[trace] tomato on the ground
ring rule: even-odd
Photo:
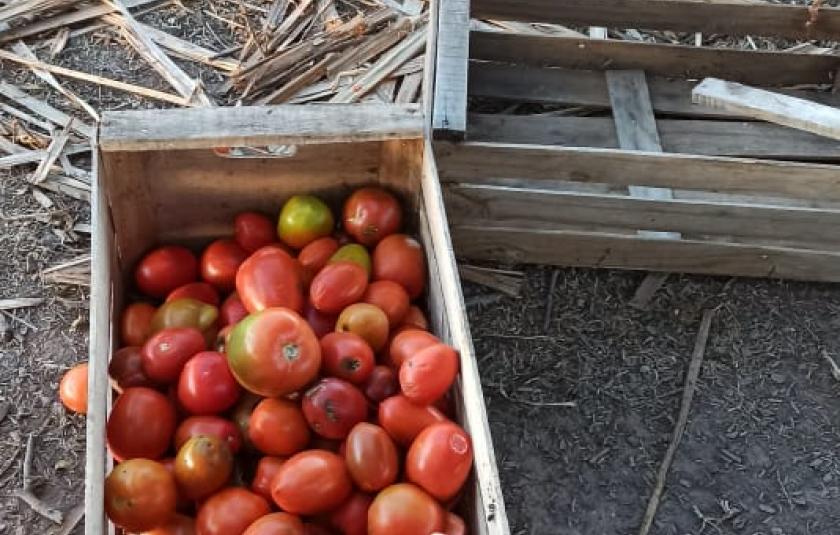
[[[269,514],[271,510],[267,501],[259,495],[242,488],[231,487],[222,490],[208,498],[199,509],[196,521],[197,535],[242,535],[248,527],[260,518]]]
[[[394,483],[398,477],[399,462],[397,449],[393,441],[384,429],[376,425],[362,422],[353,427],[346,439],[345,459],[348,471],[357,487],[366,492],[376,492]]]
[[[373,500],[373,496],[359,492],[354,492],[348,500],[330,514],[330,524],[337,529],[344,535],[367,535],[368,510]]]
[[[166,384],[177,380],[186,362],[194,355],[205,350],[207,346],[202,332],[194,327],[178,327],[164,329],[154,335],[142,346],[141,353],[143,370],[150,379],[159,383]]]
[[[223,440],[228,446],[232,453],[236,454],[242,447],[242,437],[238,427],[230,420],[217,416],[191,416],[181,421],[175,432],[174,439],[174,445],[176,452],[191,438],[201,435],[214,436]]]
[[[458,355],[453,348],[445,344],[440,343],[425,348],[411,356],[402,363],[399,373],[400,384],[403,395],[416,404],[425,405],[433,403],[445,394],[454,382],[458,372],[459,364]]]
[[[365,270],[366,278],[369,278],[372,272],[372,262],[370,254],[364,246],[356,243],[348,243],[341,246],[329,259],[328,264],[331,264],[345,261],[354,263],[360,266]]]
[[[425,258],[422,247],[414,238],[403,234],[394,234],[383,239],[376,247],[373,254],[373,280],[390,280],[398,283],[404,287],[411,299],[416,299],[421,295],[425,287],[426,279],[426,271]]]
[[[207,246],[200,259],[200,269],[202,279],[223,292],[229,292],[234,289],[236,274],[239,267],[249,255],[236,241],[229,239],[219,239]]]
[[[363,388],[365,395],[373,402],[378,403],[398,393],[399,391],[399,384],[396,372],[389,366],[379,365],[375,366]]]
[[[171,291],[183,285],[197,280],[198,272],[198,263],[194,255],[190,250],[180,246],[169,245],[156,248],[145,255],[136,266],[135,273],[135,281],[139,290],[145,294],[157,298],[163,298]]]
[[[87,414],[88,392],[88,363],[84,362],[76,365],[66,372],[61,379],[59,387],[59,396],[62,403],[67,409],[80,414]]]
[[[390,363],[395,369],[399,370],[405,360],[422,350],[433,345],[440,343],[440,339],[429,332],[415,329],[406,329],[396,334],[391,341],[389,351],[389,355]]]
[[[262,517],[249,526],[243,535],[305,535],[303,522],[297,516],[282,512],[277,512]]]
[[[271,307],[286,307],[298,312],[302,311],[304,302],[303,287],[299,265],[288,253],[278,246],[269,245],[258,250],[242,263],[236,275],[235,287],[238,295],[247,312],[255,313]]]
[[[387,236],[400,230],[402,222],[402,211],[398,200],[386,190],[376,187],[367,187],[356,190],[345,202],[343,210],[343,225],[346,231],[358,241],[364,245],[373,246]]]
[[[423,406],[414,404],[401,394],[389,398],[381,402],[378,409],[378,422],[386,431],[396,443],[402,446],[409,446],[424,429],[435,423],[448,421],[447,417],[437,409],[431,406]]]
[[[276,232],[274,223],[266,216],[262,214],[254,212],[244,212],[237,215],[234,221],[234,237],[239,246],[248,253],[252,253],[261,248],[271,244],[276,241]]]
[[[373,535],[428,535],[444,531],[446,524],[446,512],[434,498],[415,485],[408,483],[400,483],[386,488],[377,495],[371,505],[368,512],[368,534]]]
[[[187,440],[179,449],[175,459],[174,472],[178,487],[186,496],[192,499],[200,499],[210,495],[224,486],[229,480],[233,470],[234,459],[231,450],[224,439],[214,435],[198,435]]]
[[[122,461],[135,458],[160,459],[171,444],[176,425],[176,413],[174,405],[166,396],[155,390],[143,387],[127,388],[114,402],[106,426],[107,443],[114,456]]]
[[[181,406],[193,415],[211,415],[223,412],[231,408],[237,401],[241,393],[241,388],[231,372],[225,355],[212,351],[198,353],[189,359],[184,366],[178,381],[178,398]]]
[[[461,488],[469,475],[473,459],[473,454],[470,438],[462,428],[453,422],[442,422],[430,425],[419,434],[411,445],[406,458],[406,475],[408,480],[418,485],[439,500],[446,501],[455,496]]]
[[[263,456],[258,462],[251,485],[251,490],[272,502],[271,491],[271,484],[279,469],[286,460],[285,458],[272,456]]]
[[[123,346],[140,346],[147,340],[151,333],[151,321],[157,309],[150,304],[143,302],[137,302],[129,305],[123,310],[120,323],[120,339]]]
[[[256,405],[250,417],[248,432],[250,440],[254,447],[266,455],[281,456],[288,456],[303,450],[310,440],[310,431],[301,409],[296,403],[284,399],[266,398]]]
[[[272,482],[272,495],[275,502],[281,509],[293,514],[306,515],[314,515],[331,511],[343,503],[352,493],[352,484],[343,459],[334,453],[321,450],[307,450],[293,456],[283,464]]]
[[[310,427],[318,434],[326,438],[335,439],[343,439],[357,423],[364,421],[367,417],[368,409],[367,400],[359,389],[349,382],[332,377],[322,379],[305,393],[302,404],[303,413]]]
[[[192,282],[179,287],[174,290],[167,295],[165,302],[169,302],[181,299],[193,299],[215,307],[219,307],[220,299],[218,291],[212,286],[206,282]]]
[[[312,281],[309,292],[309,301],[319,311],[329,314],[335,314],[340,312],[346,307],[358,302],[363,296],[368,284],[368,278],[363,268],[354,263],[345,261],[327,265],[319,272]]]
[[[322,370],[324,375],[340,378],[357,385],[364,384],[368,379],[373,371],[375,364],[375,358],[372,350],[365,340],[353,333],[348,332],[344,333],[332,332],[320,339],[322,354]]]
[[[369,284],[362,298],[363,302],[374,305],[383,310],[387,316],[390,326],[396,326],[400,324],[408,312],[410,304],[409,296],[403,287],[396,282],[385,280],[373,282]]]
[[[341,312],[336,323],[336,332],[351,332],[363,338],[371,347],[377,353],[387,344],[389,332],[389,326],[387,317],[383,311],[374,305],[363,303],[357,303],[349,306]]]
[[[130,532],[141,532],[151,530],[162,526],[169,522],[175,512],[177,493],[175,482],[172,476],[162,464],[148,459],[131,459],[116,465],[104,481],[104,501],[106,514],[112,522]]]
[[[330,235],[334,228],[334,219],[330,208],[318,198],[312,195],[295,195],[286,201],[280,212],[277,227],[277,234],[284,243],[297,249],[301,249],[316,239]]]

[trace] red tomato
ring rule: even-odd
[[[251,313],[258,312],[270,307],[286,307],[298,312],[302,311],[304,302],[303,291],[303,286],[298,265],[291,256],[280,248],[275,246],[267,246],[258,250],[242,263],[236,275],[236,290],[245,308]]]
[[[286,460],[285,458],[268,456],[264,456],[259,460],[254,477],[251,484],[251,490],[270,501],[273,500],[271,496],[271,484],[279,469]]]
[[[104,498],[106,514],[114,523],[130,532],[142,532],[156,528],[168,522],[175,512],[177,493],[174,479],[162,464],[146,459],[133,459],[117,464],[104,482]]]
[[[155,383],[150,379],[143,369],[142,362],[141,347],[129,346],[117,350],[111,358],[108,371],[111,378],[116,382],[120,389],[124,389],[134,386],[139,386],[154,387]]]
[[[268,397],[284,396],[300,390],[316,378],[321,362],[321,351],[319,342],[312,330],[296,312],[283,308],[272,308],[249,316],[237,324],[231,333],[227,347],[228,361],[232,372],[242,386],[253,393]]]
[[[251,443],[261,452],[267,455],[282,456],[288,456],[303,450],[309,442],[310,436],[309,428],[301,410],[298,405],[288,400],[269,398],[261,401],[255,408],[250,418],[248,432]]]
[[[221,413],[232,407],[237,401],[241,392],[240,387],[230,370],[227,359],[223,354],[211,351],[196,354],[186,362],[180,376],[178,384],[178,399],[182,406],[189,412],[196,415],[209,415]]]
[[[446,512],[435,500],[419,487],[409,483],[401,483],[389,487],[380,492],[375,498],[368,511],[368,535],[428,535],[444,531],[446,523]]]
[[[304,316],[316,335],[319,339],[329,333],[334,331],[338,315],[326,314],[315,309],[308,301],[304,310]]]
[[[346,380],[355,384],[363,384],[369,377],[373,370],[375,362],[373,351],[364,339],[353,333],[341,333],[333,332],[323,337],[320,342],[322,353],[322,369],[324,374]]]
[[[390,280],[398,283],[404,287],[411,299],[416,299],[421,295],[425,286],[426,276],[425,258],[422,247],[415,239],[403,234],[394,234],[383,239],[376,247],[373,254],[373,280]]]
[[[141,352],[143,369],[147,376],[158,383],[169,383],[177,380],[186,362],[194,355],[206,349],[205,337],[200,330],[190,327],[165,328],[151,337],[143,346]]]
[[[380,402],[398,393],[399,391],[399,385],[396,373],[389,366],[375,366],[368,380],[364,386],[364,392],[368,399],[374,402]]]
[[[223,440],[234,454],[240,450],[242,445],[242,437],[238,428],[232,421],[216,416],[191,416],[182,421],[177,428],[174,437],[174,442],[175,450],[178,451],[190,438],[201,435],[214,436]]]
[[[235,228],[235,239],[239,246],[247,252],[252,253],[263,247],[271,244],[276,241],[276,232],[274,224],[269,218],[261,214],[253,212],[245,212],[237,215],[234,222]]]
[[[215,436],[205,435],[201,435],[190,438],[179,450],[175,460],[174,469],[175,478],[178,484],[178,488],[190,499],[200,499],[208,496],[224,486],[230,478],[233,468],[234,459],[230,449],[224,439]]]
[[[250,418],[254,408],[263,398],[245,390],[237,404],[231,412],[231,418],[239,430],[245,444],[248,449],[254,449],[249,437]]]
[[[195,521],[190,517],[180,514],[176,514],[165,524],[149,531],[144,532],[139,535],[195,535]]]
[[[342,439],[346,437],[350,431],[356,424],[365,420],[367,416],[367,402],[361,391],[350,383],[337,378],[325,378],[305,393],[302,405],[303,413],[311,428],[317,433],[325,438]]]
[[[248,313],[238,296],[238,294],[234,292],[229,295],[221,305],[219,316],[220,326],[223,327],[234,325],[246,317]]]
[[[433,407],[416,405],[403,396],[399,395],[387,399],[380,403],[378,411],[378,422],[394,440],[398,444],[404,446],[410,445],[423,429],[435,423],[448,421],[440,411]]]
[[[388,341],[389,327],[387,317],[383,311],[374,305],[363,303],[356,303],[345,308],[341,313],[336,323],[336,332],[352,332],[363,338],[375,352],[379,352]]]
[[[420,330],[429,331],[429,324],[425,315],[421,309],[415,305],[411,305],[407,313],[402,322],[401,326],[412,327]]]
[[[172,402],[158,391],[142,387],[133,387],[125,390],[114,403],[107,422],[106,431],[108,445],[115,457],[121,460],[136,458],[157,459],[162,457],[171,444],[176,424],[176,413]]]
[[[355,191],[345,202],[343,213],[343,225],[347,232],[363,245],[373,246],[385,237],[399,231],[402,221],[402,211],[399,203],[395,197],[385,190],[375,187],[366,187]]]
[[[428,332],[414,329],[407,329],[398,333],[391,341],[389,353],[390,364],[399,370],[405,360],[424,349],[433,345],[441,343],[440,339]]]
[[[437,344],[428,347],[409,357],[400,367],[399,378],[402,392],[408,399],[417,404],[426,405],[433,403],[445,394],[454,382],[458,372],[459,363],[458,356],[455,350],[446,344]]]
[[[204,250],[200,262],[200,267],[202,279],[224,292],[228,292],[234,289],[236,276],[238,268],[247,258],[248,254],[236,241],[228,239],[220,239],[213,242]]]
[[[298,255],[297,258],[306,273],[307,279],[310,283],[314,277],[327,263],[332,255],[337,251],[339,246],[337,240],[331,237],[322,237],[310,243],[303,248]]]
[[[373,500],[372,496],[358,492],[354,492],[352,496],[339,507],[330,514],[330,523],[344,535],[367,535],[368,510]]]
[[[272,511],[267,501],[260,496],[245,489],[239,488],[226,488],[215,494],[205,501],[200,507],[196,520],[197,535],[242,535],[251,524]]]
[[[466,535],[467,533],[466,526],[464,520],[456,514],[449,512],[447,515],[446,526],[444,531],[445,535]]]
[[[447,501],[456,495],[466,480],[472,467],[473,455],[469,437],[463,429],[453,422],[442,422],[430,425],[419,434],[411,445],[406,458],[406,473],[408,480],[420,486],[430,494],[441,501]]]
[[[88,365],[86,362],[77,365],[66,372],[61,379],[59,387],[59,396],[61,401],[67,409],[80,414],[87,414],[88,392]]]
[[[396,447],[391,439],[384,429],[376,425],[362,422],[353,427],[346,439],[345,459],[348,471],[357,487],[366,492],[376,492],[394,483],[398,474],[398,455]]]
[[[184,247],[176,246],[164,246],[153,250],[145,255],[138,264],[135,270],[135,279],[138,289],[145,294],[157,298],[163,298],[170,292],[178,287],[196,280],[198,273],[198,264],[193,253]]]
[[[220,300],[218,292],[213,286],[205,282],[194,282],[183,285],[177,288],[168,294],[165,301],[169,302],[181,299],[193,299],[213,306],[218,307]]]
[[[304,527],[302,522],[299,517],[281,512],[266,515],[262,517],[248,527],[243,535],[305,535]]]
[[[140,346],[147,340],[151,333],[151,321],[156,311],[155,307],[147,303],[141,302],[129,304],[123,311],[120,324],[120,338],[123,345],[128,346]]]
[[[341,505],[352,493],[352,484],[343,459],[334,453],[321,450],[309,450],[294,455],[283,464],[272,482],[272,495],[275,502],[282,510],[295,514],[312,515],[327,512]]]
[[[408,294],[402,286],[392,281],[382,280],[370,284],[362,298],[363,302],[374,305],[383,310],[388,318],[389,324],[394,326],[399,325],[407,313],[410,305]]]
[[[309,297],[310,301],[315,308],[324,313],[333,314],[341,312],[344,308],[359,301],[364,294],[367,284],[367,275],[362,267],[355,263],[349,262],[339,262],[334,264],[330,264],[325,267],[315,276],[310,287]]]

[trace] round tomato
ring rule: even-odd
[[[323,337],[320,342],[322,353],[322,368],[324,374],[346,380],[357,385],[362,384],[368,379],[372,372],[375,364],[375,358],[372,350],[365,340],[353,333],[343,333],[333,332]]]
[[[318,272],[325,266],[332,256],[339,248],[338,242],[333,238],[328,236],[316,240],[310,243],[303,248],[298,255],[297,259],[304,270],[307,278],[307,284],[311,281]]]
[[[270,501],[272,500],[271,493],[271,484],[279,469],[286,460],[285,458],[268,456],[264,456],[259,461],[257,465],[254,477],[251,484],[251,490]]]
[[[151,337],[142,347],[141,354],[143,370],[149,378],[160,383],[169,383],[177,380],[186,362],[194,355],[207,349],[204,336],[198,329],[190,327],[164,329]]]
[[[389,351],[390,364],[399,370],[405,360],[422,350],[433,345],[441,343],[440,339],[426,331],[411,329],[407,329],[398,333],[391,341]]]
[[[350,332],[356,334],[365,340],[375,352],[379,352],[386,344],[388,340],[389,326],[387,317],[383,311],[374,305],[363,303],[356,303],[345,308],[338,317],[335,330],[339,332]]]
[[[431,406],[424,406],[416,405],[400,394],[380,402],[378,410],[378,422],[386,431],[396,443],[402,446],[409,446],[423,429],[435,423],[448,421],[446,417],[437,409]]]
[[[151,322],[156,310],[152,305],[142,302],[129,304],[123,311],[120,324],[120,338],[124,346],[141,346],[151,334]]]
[[[398,453],[394,443],[385,430],[376,425],[365,422],[361,422],[352,429],[346,439],[345,461],[351,477],[359,489],[366,492],[376,492],[394,483],[398,474]]]
[[[426,276],[425,260],[422,247],[415,239],[403,234],[394,234],[383,239],[376,247],[373,254],[373,280],[390,280],[398,283],[404,287],[411,299],[415,299],[421,295],[425,286]]]
[[[302,405],[303,413],[311,428],[318,434],[326,438],[335,439],[343,439],[357,423],[364,421],[367,416],[367,402],[361,391],[350,383],[337,378],[325,378],[305,393]]]
[[[110,377],[116,382],[120,389],[124,389],[135,386],[139,386],[154,387],[155,385],[145,372],[143,368],[141,351],[140,347],[129,346],[117,350],[111,358],[108,369]]]
[[[402,211],[398,200],[388,192],[383,189],[375,187],[366,187],[355,191],[345,202],[343,212],[343,225],[347,232],[363,245],[373,246],[385,237],[399,231],[402,221]]]
[[[354,492],[352,496],[339,507],[330,514],[330,523],[344,535],[367,535],[368,510],[373,500],[372,496],[358,492]]]
[[[302,279],[301,281],[299,266],[290,255],[277,246],[268,246],[258,250],[242,263],[236,275],[236,290],[243,305],[251,314],[272,307],[286,307],[298,312],[302,311],[304,300]]]
[[[276,504],[283,510],[294,514],[311,515],[327,512],[341,505],[352,493],[352,484],[343,459],[334,453],[321,450],[309,450],[294,455],[283,464],[272,482],[272,496]]]
[[[313,306],[320,311],[329,314],[339,313],[347,306],[359,301],[363,295],[367,286],[367,277],[362,268],[356,264],[349,262],[339,262],[325,267],[315,276],[310,287],[309,299]]]
[[[423,311],[417,305],[411,305],[408,310],[408,311],[401,324],[401,326],[415,328],[420,330],[429,331],[429,323]]]
[[[265,246],[272,244],[276,239],[276,234],[275,227],[271,220],[264,215],[253,212],[245,212],[237,215],[234,222],[235,229],[234,234],[235,240],[241,248],[248,253],[252,253]]]
[[[319,311],[309,303],[307,302],[304,311],[304,316],[307,322],[311,327],[316,336],[320,339],[327,334],[334,331],[338,315],[326,314]]]
[[[288,456],[303,450],[309,442],[310,436],[309,428],[301,410],[296,403],[282,399],[268,398],[261,401],[254,409],[250,417],[248,432],[251,443],[261,452],[267,455],[282,456]]]
[[[407,313],[410,305],[408,294],[402,286],[392,281],[383,280],[371,283],[367,288],[362,298],[363,302],[374,305],[383,310],[387,317],[390,325],[396,326],[400,324]]]
[[[180,450],[183,445],[190,439],[197,436],[202,435],[217,437],[223,440],[234,454],[238,452],[242,445],[242,437],[238,428],[232,421],[216,416],[191,416],[182,421],[177,428],[174,437],[174,445],[176,451]]]
[[[406,473],[408,480],[420,486],[430,494],[441,501],[447,501],[456,495],[466,480],[472,467],[473,455],[469,437],[463,429],[453,422],[439,422],[426,427],[416,438],[409,449],[406,459]]]
[[[176,513],[167,523],[157,528],[142,533],[141,535],[195,535],[195,521],[190,517]]]
[[[236,241],[228,239],[220,239],[211,243],[204,251],[201,257],[200,264],[201,278],[223,292],[228,292],[234,289],[236,275],[238,268],[247,258],[248,254]]]
[[[199,499],[208,496],[225,485],[230,478],[233,468],[233,455],[225,440],[216,436],[208,435],[199,435],[191,438],[184,443],[178,451],[175,461],[174,469],[175,477],[179,488],[189,499]]]
[[[87,414],[88,388],[88,365],[86,362],[76,365],[65,373],[60,381],[59,390],[59,396],[62,403],[68,410],[81,414]]]
[[[231,326],[234,325],[246,317],[248,313],[238,296],[238,294],[234,292],[229,295],[222,304],[220,309],[219,318],[221,327]]]
[[[367,249],[361,245],[353,243],[349,243],[342,246],[333,254],[329,260],[329,264],[341,262],[352,262],[364,268],[367,278],[369,278],[372,270],[372,264],[370,255]]]
[[[406,359],[400,367],[399,379],[402,392],[408,399],[417,404],[426,405],[433,403],[445,394],[454,382],[458,372],[459,363],[458,356],[454,349],[444,344],[435,344],[424,349]]]
[[[162,526],[170,520],[175,512],[177,493],[175,482],[172,476],[161,463],[145,459],[134,459],[118,463],[105,480],[104,487],[105,511],[110,520],[128,532],[143,532]]]
[[[321,362],[321,351],[318,339],[302,317],[292,310],[283,308],[271,308],[249,316],[236,325],[231,333],[228,345],[228,362],[235,377],[244,388],[254,393],[268,397],[284,396],[300,390],[316,378]]]
[[[295,195],[286,202],[281,210],[278,220],[277,229],[277,234],[284,243],[299,250],[316,239],[331,235],[334,227],[333,215],[330,209],[323,201],[312,195]]]
[[[178,386],[178,399],[184,409],[195,415],[209,415],[221,413],[232,407],[237,401],[241,392],[240,387],[230,370],[227,359],[223,354],[211,351],[196,354],[186,362],[180,375]]]
[[[196,521],[197,535],[242,535],[250,525],[271,512],[268,502],[260,496],[243,488],[226,488],[215,494],[206,500],[199,509]]]
[[[379,365],[374,367],[370,376],[364,386],[364,392],[368,399],[374,402],[380,402],[398,393],[399,387],[397,376],[393,369],[387,366],[383,366]]]
[[[197,300],[189,298],[183,298],[167,302],[158,308],[151,322],[151,334],[153,335],[166,328],[192,327],[206,333],[214,329],[218,314],[217,308]]]
[[[192,252],[182,246],[164,246],[153,250],[145,255],[138,264],[135,270],[135,279],[138,289],[145,294],[157,298],[163,298],[170,292],[178,287],[196,280],[198,273],[198,264]]]
[[[464,520],[456,514],[449,512],[447,515],[446,526],[444,531],[445,535],[466,535],[467,533],[466,526]]]
[[[157,459],[163,456],[171,444],[176,424],[176,413],[174,405],[166,396],[155,390],[143,387],[126,388],[114,403],[106,425],[107,442],[114,456],[121,460],[136,458]]]
[[[299,517],[281,512],[267,515],[259,519],[248,527],[243,535],[305,535],[304,527],[302,522]]]
[[[193,299],[212,306],[218,307],[220,300],[218,292],[213,286],[205,282],[193,282],[179,287],[168,294],[165,301],[169,302],[181,299]]]
[[[442,532],[446,524],[446,513],[437,501],[420,488],[410,483],[401,483],[386,488],[376,496],[368,511],[368,534],[373,535],[390,535],[399,533],[401,535],[430,535],[434,533]]]

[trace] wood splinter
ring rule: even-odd
[[[23,488],[14,492],[14,494],[32,508],[35,512],[57,524],[62,524],[64,518],[61,512],[46,505],[31,492],[32,480],[31,472],[34,436],[30,434],[27,440],[23,464]]]

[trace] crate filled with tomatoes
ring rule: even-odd
[[[508,533],[493,451],[434,163],[422,137],[422,116],[413,108],[339,106],[307,111],[284,107],[114,113],[104,117],[100,135],[95,202],[85,533],[197,533],[206,535]],[[245,144],[267,149],[236,151],[218,149]]]

